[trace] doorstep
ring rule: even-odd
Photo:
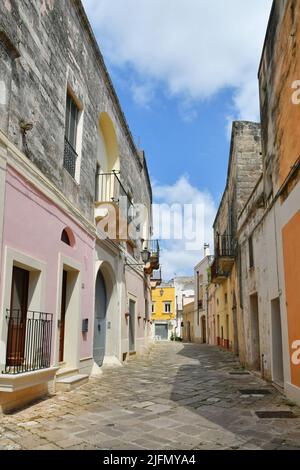
[[[36,371],[17,374],[0,374],[0,392],[11,393],[26,389],[38,385],[52,381],[54,378],[58,369],[57,367],[52,367]]]
[[[57,379],[55,385],[55,390],[58,391],[66,392],[74,390],[76,388],[80,387],[85,384],[89,382],[89,376],[85,374],[74,374],[76,375],[67,376],[60,378]]]

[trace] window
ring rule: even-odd
[[[252,234],[249,238],[248,242],[249,248],[249,267],[252,268],[254,267],[254,256],[253,243],[253,239]]]
[[[171,313],[171,302],[165,302],[164,305],[164,313],[169,314]]]
[[[68,234],[66,230],[63,230],[61,237],[61,241],[70,246],[71,246],[71,244]]]
[[[77,105],[72,97],[68,91],[67,95],[66,108],[65,137],[64,160],[64,167],[75,180],[76,165],[76,161],[78,156],[76,152],[77,140],[78,125],[79,119],[79,109]]]
[[[69,228],[67,227],[62,231],[61,236],[61,241],[67,245],[71,247],[74,247],[75,245],[75,237],[72,230]]]
[[[155,302],[153,302],[152,305],[152,313],[155,313]]]

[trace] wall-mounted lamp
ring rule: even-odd
[[[141,252],[141,256],[143,263],[128,263],[126,259],[125,261],[125,266],[145,266],[150,260],[151,253],[150,252],[147,248],[144,248]]]

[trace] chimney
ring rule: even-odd
[[[210,245],[208,244],[204,244],[204,257],[206,257],[210,256]]]

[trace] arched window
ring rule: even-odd
[[[75,238],[71,229],[67,228],[65,228],[62,232],[61,237],[61,241],[71,247],[73,247],[75,244]]]

